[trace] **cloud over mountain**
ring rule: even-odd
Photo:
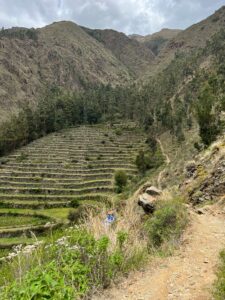
[[[110,28],[130,34],[131,33],[148,34],[159,30],[163,27],[176,28],[184,28],[208,16],[225,3],[225,0],[218,0],[214,1],[210,0],[152,0],[69,0],[7,0],[0,0],[0,26],[9,27],[15,26],[36,27],[40,27],[55,21],[64,20],[71,20],[81,25],[93,28]]]

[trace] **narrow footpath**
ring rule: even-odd
[[[189,226],[184,234],[182,242],[179,249],[175,251],[174,255],[170,257],[153,259],[145,269],[141,271],[133,273],[118,286],[106,291],[95,299],[102,300],[121,300],[125,299],[134,300],[213,300],[211,291],[214,280],[219,257],[219,253],[225,246],[225,211],[221,212],[216,206],[209,207],[207,206],[203,214],[200,215],[190,209],[190,217],[191,221]]]
[[[172,256],[165,258],[154,257],[143,270],[134,272],[129,275],[127,279],[122,279],[120,284],[104,291],[101,295],[97,295],[96,300],[167,300],[213,300],[212,291],[213,283],[216,277],[215,273],[218,265],[220,251],[225,248],[225,209],[215,204],[201,209],[202,214],[199,214],[189,206],[190,223],[183,236],[179,247]],[[158,176],[158,187],[161,188],[161,182],[163,175],[171,161],[166,153],[160,140],[158,140],[161,150],[166,159],[166,167],[162,170]]]
[[[171,161],[169,157],[166,153],[161,141],[158,137],[157,140],[157,141],[160,146],[161,150],[162,153],[165,158],[166,163],[166,167],[159,173],[157,180],[157,184],[159,189],[162,189],[161,181],[162,181],[163,176],[166,171],[167,166],[171,163]]]

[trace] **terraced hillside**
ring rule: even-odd
[[[90,203],[100,204],[108,199],[114,193],[113,178],[116,169],[125,169],[128,175],[135,175],[137,171],[134,160],[139,149],[145,147],[144,136],[138,129],[129,127],[121,129],[119,126],[112,128],[101,126],[83,126],[52,134],[36,141],[2,159],[0,167],[0,238],[0,248],[21,242],[25,242],[31,231],[40,233],[66,219],[72,203],[75,199],[83,204]]]

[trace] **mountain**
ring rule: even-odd
[[[150,35],[143,36],[134,34],[129,36],[131,37],[130,38],[135,40],[149,48],[155,55],[158,55],[162,48],[166,44],[179,33],[182,31],[178,29],[169,29],[165,28],[160,31]]]
[[[111,50],[115,57],[133,73],[137,76],[141,76],[146,73],[150,69],[151,65],[155,58],[155,56],[151,49],[147,47],[143,44],[136,40],[130,38],[123,33],[118,32],[114,30],[106,29],[108,30],[93,30],[86,28],[83,29],[98,41],[103,44],[105,48]]]
[[[152,73],[163,70],[172,60],[177,52],[181,52],[188,53],[192,50],[206,46],[207,41],[211,39],[213,35],[217,33],[220,29],[224,28],[225,24],[225,6],[223,6],[212,15],[200,22],[191,26],[185,30],[180,32],[166,43],[159,53],[159,54],[154,62],[154,67],[151,67]]]
[[[1,64],[0,71],[0,105],[3,111],[8,112],[9,110],[14,111],[15,107],[20,106],[23,101],[29,99],[29,101],[35,100],[41,93],[45,86],[55,85],[62,86],[70,90],[74,90],[83,88],[88,84],[93,83],[97,84],[102,83],[121,84],[125,83],[133,77],[129,70],[107,49],[78,26],[71,22],[59,22],[37,30],[32,30],[24,28],[15,28],[8,30],[3,30],[0,34],[0,60]]]
[[[204,46],[209,39],[225,25],[225,6],[211,16],[199,23],[194,25],[183,31],[164,29],[157,33],[145,37],[134,35],[129,37],[122,33],[111,30],[95,30],[81,27],[72,22],[63,21],[55,23],[39,29],[15,28],[0,31],[0,103],[1,121],[8,116],[9,112],[16,112],[23,102],[35,103],[46,88],[54,85],[59,86],[71,91],[85,89],[92,84],[102,84],[123,85],[128,84],[140,78],[146,81],[155,74],[165,69],[170,63],[178,52],[186,53]]]

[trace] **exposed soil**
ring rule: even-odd
[[[162,189],[161,183],[163,176],[166,171],[166,167],[170,164],[171,161],[168,155],[167,155],[161,142],[160,139],[157,139],[158,144],[159,143],[162,153],[165,158],[166,166],[159,174],[157,179],[157,183],[159,188]]]

